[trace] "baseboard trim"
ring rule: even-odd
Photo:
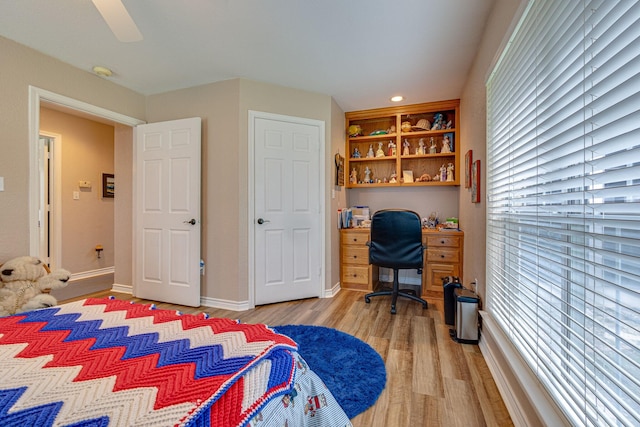
[[[248,310],[251,308],[248,301],[235,301],[206,297],[201,297],[200,302],[201,306],[207,306],[205,307],[224,309],[234,311],[243,311]]]
[[[83,280],[96,277],[115,273],[115,268],[113,266],[100,269],[92,270],[76,273],[71,274],[69,282],[73,282]]]
[[[341,285],[339,281],[330,289],[325,289],[322,298],[331,298],[335,296],[339,293],[341,289]]]
[[[481,310],[482,322],[482,332],[479,347],[497,386],[513,422],[516,427],[541,426],[569,426],[570,424],[547,392],[534,375],[532,371],[513,346],[498,324],[493,319],[490,313]]]
[[[133,295],[132,287],[131,285],[127,285],[119,284],[114,283],[112,287],[112,292],[124,293]]]

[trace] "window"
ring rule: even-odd
[[[573,1],[535,0],[530,3],[487,83],[487,311],[494,317],[539,380],[574,425],[640,425],[640,1]]]

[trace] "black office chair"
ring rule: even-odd
[[[391,313],[396,314],[396,303],[398,296],[409,298],[422,304],[423,308],[427,309],[427,302],[417,296],[413,290],[399,290],[399,269],[417,269],[420,274],[423,267],[423,252],[421,219],[417,213],[408,210],[388,209],[376,212],[372,217],[371,226],[371,237],[368,243],[369,249],[369,262],[380,267],[392,268],[394,276],[392,289],[373,292],[365,295],[365,303],[370,303],[370,297],[385,295],[392,295]]]

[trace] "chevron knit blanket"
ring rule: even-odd
[[[296,343],[263,325],[241,324],[233,320],[186,314],[110,298],[84,300],[51,308],[0,318],[0,426],[242,426],[273,396],[289,391],[296,364],[291,352],[297,349]]]

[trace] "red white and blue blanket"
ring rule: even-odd
[[[295,369],[295,361],[291,352],[297,349],[295,342],[263,325],[238,323],[234,320],[187,314],[109,298],[84,300],[51,308],[0,318],[0,426],[243,426],[272,397],[290,390]]]

